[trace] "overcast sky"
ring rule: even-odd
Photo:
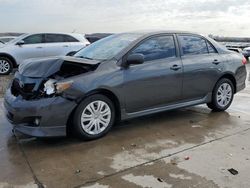
[[[83,33],[104,32],[119,32],[139,30],[154,30],[159,29],[164,30],[169,29],[186,30],[206,34],[213,33],[211,34],[230,36],[246,36],[250,37],[250,0],[0,0],[0,32],[56,32],[60,31],[65,32],[70,32],[74,31]]]

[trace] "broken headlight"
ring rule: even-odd
[[[44,88],[44,92],[48,95],[54,94],[57,93],[57,94],[61,93],[70,87],[73,83],[73,81],[59,82],[56,81],[58,80],[50,79],[46,82],[45,81]]]

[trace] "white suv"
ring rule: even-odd
[[[11,70],[16,67],[27,59],[31,58],[35,58],[55,56],[60,56],[69,55],[74,53],[78,51],[82,48],[89,44],[90,44],[83,34],[67,33],[37,33],[33,34],[24,34],[17,38],[5,44],[0,45],[0,75],[10,74]]]

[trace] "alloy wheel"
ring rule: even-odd
[[[0,74],[6,74],[10,69],[10,65],[8,61],[3,59],[0,59]]]

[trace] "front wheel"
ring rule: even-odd
[[[114,123],[115,117],[115,109],[113,104],[111,100],[105,96],[100,94],[96,94],[91,96],[90,96],[83,100],[77,108],[74,115],[74,124],[75,130],[78,136],[81,138],[85,140],[91,140],[99,138],[105,135],[111,128]]]
[[[13,64],[12,63],[8,58],[4,57],[0,57],[0,75],[7,75],[11,72],[13,68]]]
[[[215,111],[225,111],[231,104],[233,100],[234,94],[234,88],[233,84],[230,79],[224,78],[220,80],[216,83],[216,84],[212,94],[212,101],[206,105],[209,107],[209,108]]]

